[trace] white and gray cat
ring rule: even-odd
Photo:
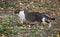
[[[53,18],[49,17],[42,13],[36,12],[26,12],[23,10],[22,10],[18,12],[18,15],[20,19],[20,21],[23,25],[24,22],[37,22],[35,21],[40,22],[42,22],[44,24],[49,23],[49,27],[51,27],[52,26],[50,20],[55,20],[55,18]]]

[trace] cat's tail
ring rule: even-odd
[[[48,18],[51,20],[55,20],[55,18]]]
[[[46,16],[47,19],[51,20],[55,20],[55,18],[53,18]]]

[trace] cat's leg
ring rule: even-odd
[[[52,27],[51,21],[48,25],[50,29],[51,26]]]

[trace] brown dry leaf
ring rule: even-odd
[[[33,4],[35,2],[30,2],[30,4]]]
[[[59,37],[59,34],[57,34],[56,37]]]
[[[3,33],[1,37],[5,37],[5,35]]]
[[[7,27],[11,30],[14,28],[12,27]]]
[[[55,7],[58,5],[54,4],[52,5]]]
[[[55,13],[59,16],[60,16],[60,12]]]

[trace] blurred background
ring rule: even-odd
[[[60,0],[0,0],[0,37],[59,37],[60,35]],[[25,10],[29,12],[34,12],[32,11],[37,12],[43,13],[51,17],[55,17],[57,19],[54,21],[52,21],[52,28],[50,28],[47,26],[43,27],[42,25],[24,25],[20,24],[19,18],[16,14],[15,16],[15,12],[18,12],[20,10]],[[44,29],[43,30],[43,28],[44,28]]]

